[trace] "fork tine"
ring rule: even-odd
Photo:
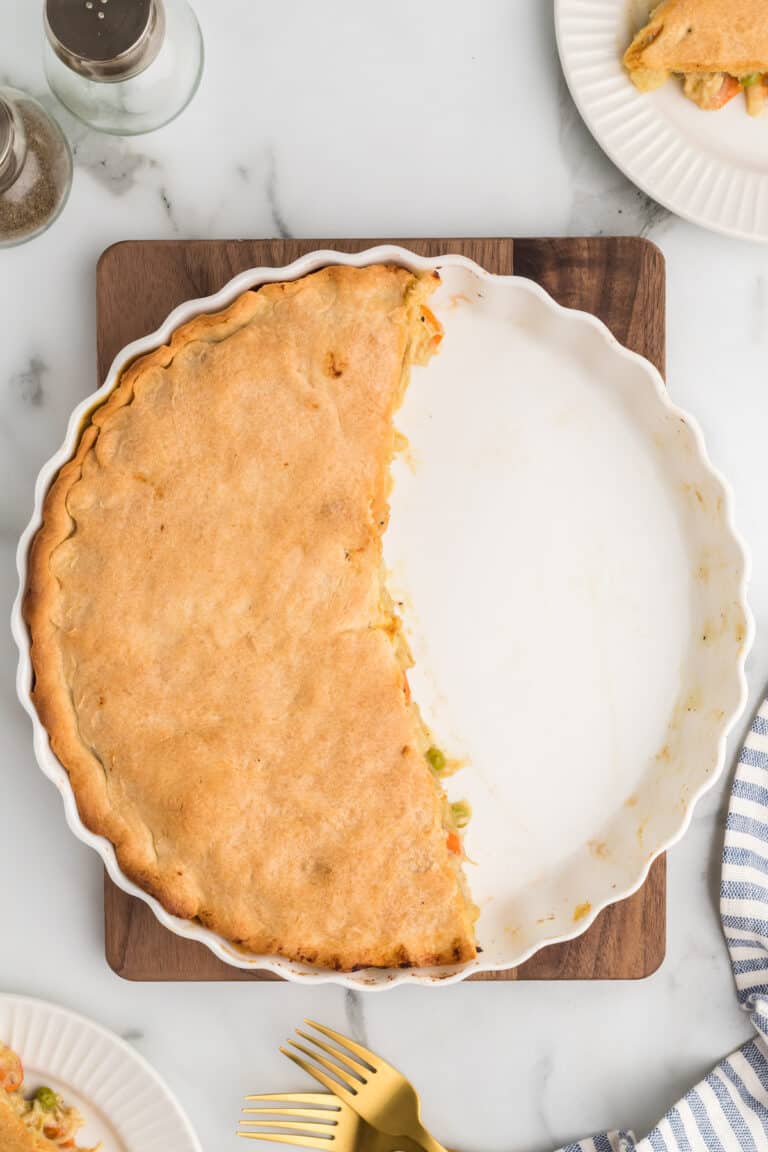
[[[240,1126],[252,1126],[264,1129],[291,1130],[319,1135],[326,1135],[329,1139],[333,1138],[333,1129],[338,1123],[324,1124],[316,1121],[286,1120],[273,1120],[255,1119],[251,1120],[241,1119]]]
[[[302,1053],[318,1063],[332,1073],[340,1078],[351,1090],[356,1091],[357,1087],[362,1083],[361,1078],[352,1076],[346,1071],[333,1061],[328,1060],[320,1054],[295,1041],[289,1039],[288,1043]]]
[[[338,1060],[341,1061],[348,1067],[365,1083],[366,1079],[364,1073],[369,1073],[369,1068],[359,1061],[354,1059],[330,1045],[299,1029],[296,1029],[296,1033],[311,1044],[319,1048]]]
[[[265,1141],[275,1143],[283,1143],[295,1146],[317,1149],[328,1151],[331,1140],[299,1135],[294,1136],[278,1133],[254,1132],[238,1130],[237,1135],[242,1138]]]
[[[240,1110],[245,1114],[252,1115],[266,1115],[278,1117],[289,1116],[295,1116],[299,1119],[308,1118],[324,1119],[328,1125],[336,1125],[339,1121],[335,1118],[340,1109],[321,1109],[297,1106],[293,1107],[289,1106],[281,1108],[269,1107],[259,1108],[245,1107]]]
[[[343,1099],[345,1094],[350,1095],[356,1095],[355,1091],[350,1089],[329,1077],[320,1069],[301,1058],[286,1048],[281,1047],[280,1052],[286,1056],[305,1072],[318,1081],[331,1092],[336,1094]]]
[[[319,1107],[324,1107],[328,1110],[341,1111],[341,1106],[333,1094],[316,1092],[318,1093],[288,1093],[254,1094],[245,1095],[244,1099],[248,1101],[262,1101],[267,1102],[272,1101],[282,1103],[286,1105],[303,1104]]]
[[[305,1023],[329,1038],[340,1044],[358,1056],[373,1070],[382,1069],[390,1066],[373,1052],[343,1034],[337,1032],[315,1021],[305,1018]]]

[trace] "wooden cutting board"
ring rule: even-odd
[[[665,338],[665,276],[663,256],[653,244],[638,237],[573,239],[440,239],[395,241],[422,255],[465,254],[491,272],[524,275],[542,284],[560,304],[595,313],[606,323],[620,342],[645,356],[664,372]],[[174,307],[185,300],[214,293],[236,274],[254,266],[284,266],[306,252],[321,248],[358,251],[382,241],[274,239],[270,240],[122,242],[104,251],[97,269],[98,353],[99,383],[105,378],[113,358],[127,343],[156,329]],[[648,976],[660,966],[665,954],[666,874],[664,857],[656,862],[639,893],[605,911],[588,931],[572,942],[546,948],[517,970],[472,977],[476,979],[630,979]],[[106,959],[115,972],[126,979],[146,981],[276,980],[270,972],[247,972],[226,966],[202,945],[174,936],[160,925],[144,903],[123,893],[105,876]]]

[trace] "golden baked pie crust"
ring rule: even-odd
[[[748,74],[768,71],[768,10],[763,0],[669,0],[656,6],[644,28],[637,33],[623,59],[629,71],[670,72],[686,74],[724,72],[737,77]]]
[[[438,278],[381,265],[358,269],[333,266],[299,280],[248,291],[222,313],[198,317],[175,332],[169,343],[130,366],[84,428],[73,459],[62,467],[45,499],[42,525],[32,545],[24,613],[31,633],[35,704],[57,756],[69,774],[84,824],[113,841],[122,871],[180,917],[194,918],[254,954],[276,954],[332,968],[442,964],[474,957],[473,916],[457,858],[446,845],[446,802],[424,759],[425,733],[408,695],[404,650],[382,586],[381,537],[387,522],[394,420],[412,360],[426,360],[439,332],[424,304]]]

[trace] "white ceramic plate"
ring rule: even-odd
[[[0,993],[0,1042],[6,1043],[20,1055],[25,1069],[25,1089],[32,1091],[44,1084],[62,1093],[67,1103],[78,1108],[88,1123],[78,1134],[78,1143],[86,1146],[103,1141],[102,1152],[203,1152],[200,1144],[176,1099],[151,1066],[125,1042],[92,1021],[51,1003]]]
[[[746,114],[743,97],[737,97],[719,112],[703,112],[683,95],[680,81],[673,78],[657,92],[642,94],[635,89],[620,61],[635,31],[644,24],[654,3],[649,0],[555,0],[555,15],[558,47],[565,77],[575,102],[590,131],[614,163],[643,191],[677,214],[710,229],[749,240],[768,241],[768,114],[756,120]]]
[[[111,845],[84,829],[66,773],[55,758],[29,698],[31,672],[27,634],[16,602],[13,630],[20,650],[18,692],[32,718],[37,761],[62,792],[67,818],[76,835],[99,851],[112,878],[126,891],[145,900],[170,930],[205,943],[221,958],[237,966],[267,968],[289,978],[382,988],[405,982],[426,983],[515,966],[543,945],[582,933],[602,908],[639,888],[653,859],[684,833],[695,801],[722,768],[726,733],[745,702],[744,657],[752,634],[745,601],[745,556],[731,523],[730,495],[707,459],[699,430],[669,400],[658,373],[648,362],[624,349],[595,317],[559,307],[542,289],[524,278],[492,276],[461,256],[426,260],[390,245],[354,256],[320,251],[283,268],[244,272],[213,297],[183,304],[160,329],[118,355],[103,388],[74,411],[63,448],[43,469],[37,483],[34,514],[18,548],[20,587],[25,583],[27,550],[52,476],[74,449],[82,416],[110,390],[125,363],[168,339],[175,328],[199,312],[221,309],[247,288],[269,281],[296,278],[328,263],[398,262],[413,269],[439,268],[443,280],[433,305],[446,330],[442,348],[426,370],[416,368],[398,423],[411,447],[397,462],[385,554],[415,656],[412,691],[441,746],[467,764],[447,785],[452,798],[467,796],[475,810],[467,837],[469,883],[481,910],[477,935],[483,951],[474,963],[450,969],[330,973],[272,957],[244,955],[198,924],[175,919],[121,874]]]

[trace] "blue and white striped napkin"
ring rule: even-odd
[[[740,755],[732,790],[725,835],[721,889],[721,916],[741,1007],[750,1013],[756,1037],[722,1062],[680,1100],[645,1138],[637,1142],[630,1132],[612,1132],[568,1145],[562,1152],[765,1152],[768,1147],[768,698],[761,706]]]

